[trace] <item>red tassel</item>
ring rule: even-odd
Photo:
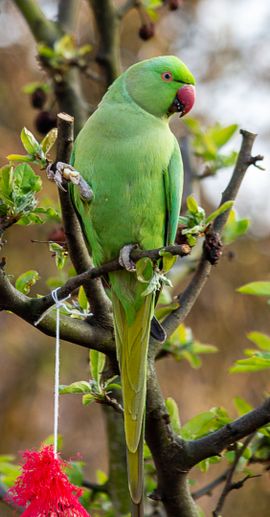
[[[55,455],[52,446],[45,446],[39,451],[25,451],[23,455],[25,462],[22,468],[22,472],[15,484],[8,492],[8,499],[16,504],[25,508],[25,510],[22,514],[23,517],[90,517],[77,498],[81,496],[82,490],[69,482],[67,475],[62,471],[67,465],[62,459]]]

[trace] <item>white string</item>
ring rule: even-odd
[[[90,313],[80,311],[76,309],[70,309],[66,306],[64,302],[72,295],[70,294],[61,300],[58,299],[58,290],[61,288],[59,287],[54,290],[50,293],[54,302],[56,309],[56,331],[55,354],[55,366],[54,389],[54,414],[53,435],[53,439],[54,455],[57,456],[58,442],[58,435],[59,413],[59,395],[60,373],[60,308],[63,307],[69,314],[74,315],[84,316],[84,317]],[[46,309],[34,324],[36,327],[40,322],[54,307],[51,306],[47,309]]]
[[[59,392],[60,370],[60,308],[63,307],[67,308],[64,303],[71,295],[69,294],[68,296],[61,300],[58,299],[58,295],[57,293],[60,288],[56,288],[58,289],[53,290],[51,294],[53,300],[56,307],[56,331],[55,354],[55,366],[54,389],[54,413],[53,436],[53,441],[54,455],[57,456],[58,444],[58,435],[59,413]],[[46,310],[34,324],[36,325],[53,309],[53,305]]]
[[[59,392],[60,370],[60,308],[63,302],[59,301],[57,294],[57,289],[52,292],[52,297],[56,305],[56,332],[55,355],[55,367],[54,390],[54,414],[53,437],[54,455],[57,456],[58,442],[58,436],[59,414]]]

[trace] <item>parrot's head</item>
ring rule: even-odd
[[[125,82],[128,93],[136,103],[146,111],[158,117],[168,117],[177,111],[182,117],[190,111],[195,101],[195,80],[192,74],[183,62],[174,56],[161,56],[136,63],[125,72]]]

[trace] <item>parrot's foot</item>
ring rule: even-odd
[[[54,164],[49,165],[46,170],[47,176],[50,181],[54,181],[59,189],[66,192],[66,190],[63,185],[65,181],[70,182],[78,186],[80,193],[80,197],[85,201],[90,202],[93,198],[93,192],[88,184],[82,177],[78,171],[74,169],[71,165],[59,161]]]
[[[130,245],[126,245],[120,250],[119,257],[119,264],[127,270],[127,271],[132,272],[136,271],[136,267],[130,256],[131,253],[133,249],[137,247],[137,245],[135,244],[128,244]]]
[[[166,338],[167,340],[167,335],[164,329],[158,320],[154,315],[151,321],[151,329],[150,331],[151,335],[153,338],[161,343],[165,342]]]

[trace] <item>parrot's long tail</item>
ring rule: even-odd
[[[147,374],[147,357],[151,319],[153,314],[154,298],[152,294],[144,297],[140,295],[139,302],[133,304],[132,310],[128,310],[132,303],[132,298],[128,299],[125,305],[119,300],[119,293],[116,294],[112,285],[112,298],[117,354],[120,368],[123,398],[124,412],[124,421],[127,450],[127,457],[129,488],[132,501],[139,508],[143,500],[143,454],[144,432],[144,423],[146,392]],[[131,282],[136,291],[136,283],[138,286],[138,280],[133,277],[132,282],[129,279],[129,286]],[[122,279],[124,275],[131,275],[131,273],[121,272]],[[138,517],[144,513],[137,513]],[[114,273],[115,276],[120,273]]]

